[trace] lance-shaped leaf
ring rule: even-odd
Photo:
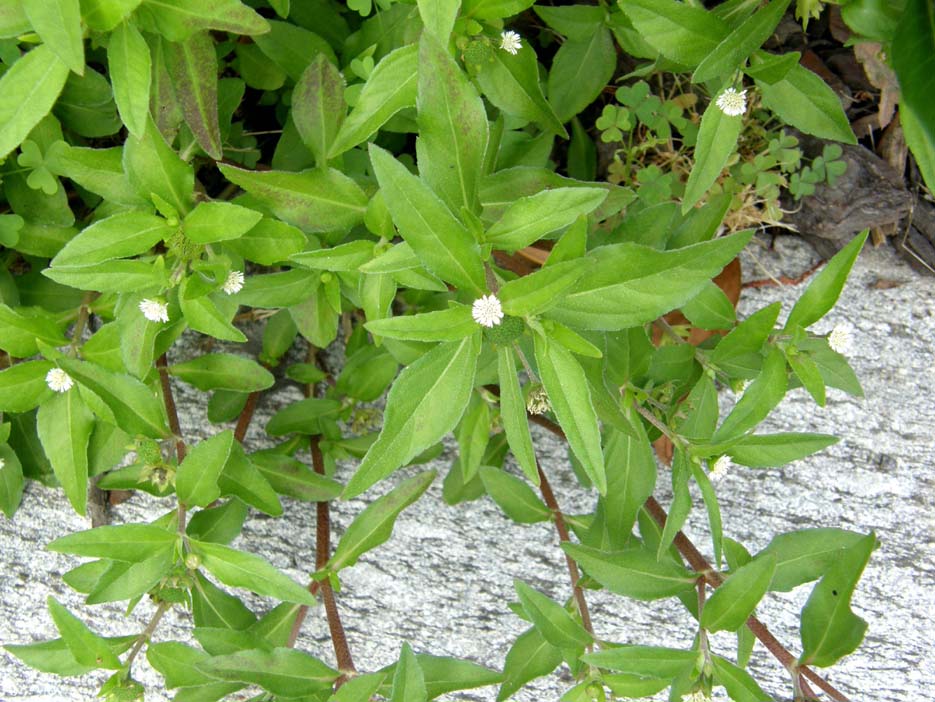
[[[144,292],[161,288],[168,283],[165,271],[164,260],[161,256],[153,262],[146,262],[138,260],[118,260],[86,265],[61,265],[42,270],[43,275],[63,285],[83,290],[90,290],[102,292]]]
[[[416,654],[416,658],[422,671],[428,697],[432,699],[451,692],[476,688],[497,683],[502,679],[499,673],[466,660],[426,654]],[[378,672],[390,676],[395,670],[395,663]],[[389,681],[379,692],[384,696],[389,696]],[[336,698],[334,702],[358,702],[357,698],[350,699]]]
[[[404,641],[394,675],[390,702],[427,702],[427,694],[424,676],[420,667],[418,661],[409,644]]]
[[[607,197],[607,191],[595,188],[559,187],[521,198],[511,204],[485,234],[485,241],[494,245],[498,249],[514,251],[534,243],[549,234],[569,226],[581,215],[588,214],[597,208]]]
[[[225,245],[229,249],[248,260],[269,266],[279,262],[288,260],[291,255],[297,253],[303,249],[307,243],[307,237],[297,228],[275,219],[269,218],[264,218],[253,228],[238,239],[228,241]]]
[[[169,435],[163,404],[146,385],[132,377],[107,371],[97,365],[68,358],[62,358],[58,362],[61,367],[78,382],[93,392],[108,407],[123,430],[130,434],[141,434],[154,438],[163,438]]]
[[[39,671],[65,677],[82,675],[96,669],[97,665],[83,665],[77,661],[66,643],[62,638],[22,645],[6,644],[3,648],[18,658],[27,665]],[[129,649],[138,637],[131,635],[119,637],[108,637],[104,639],[114,653],[119,655]]]
[[[135,25],[131,22],[123,22],[115,28],[110,37],[107,51],[108,63],[116,105],[123,122],[134,136],[142,137],[148,124],[152,68],[151,54],[148,45]]]
[[[153,194],[157,195],[174,208],[179,215],[185,215],[191,207],[194,184],[194,172],[192,167],[183,161],[166,142],[151,118],[144,134],[140,137],[131,135],[124,144],[123,166],[131,184],[143,199],[150,201]]]
[[[87,594],[86,603],[91,604],[129,600],[142,596],[170,574],[175,564],[174,554],[167,550],[145,560],[134,564],[123,563],[114,563],[95,584],[93,589]]]
[[[876,544],[875,534],[871,533],[840,553],[838,558],[812,592],[801,613],[801,636],[803,651],[799,660],[801,664],[827,667],[854,651],[862,640],[868,624],[851,610],[850,603],[853,592]]]
[[[682,203],[682,214],[686,213],[700,200],[716,181],[735,149],[743,123],[743,115],[734,116],[728,115],[712,100],[703,114],[695,148],[695,160],[688,178]]]
[[[0,302],[0,348],[17,357],[30,357],[38,352],[37,340],[53,346],[61,346],[68,343],[58,326],[48,314],[29,315],[26,311],[20,313]]]
[[[560,121],[566,122],[595,101],[612,78],[617,64],[617,56],[611,31],[603,25],[603,17],[583,39],[570,38],[564,42],[555,55],[548,77],[548,98]]]
[[[216,679],[254,684],[275,695],[287,698],[317,695],[329,689],[340,674],[309,654],[290,648],[276,648],[270,651],[257,649],[240,651],[229,655],[216,656],[196,664],[196,669]]]
[[[52,392],[45,380],[46,374],[54,367],[51,362],[43,360],[21,362],[0,372],[0,412],[27,412],[40,404],[51,396]]]
[[[419,82],[417,106],[418,110],[419,140],[417,149],[420,174],[425,181],[453,212],[460,212],[462,207],[472,212],[479,212],[478,182],[484,172],[483,164],[488,138],[488,126],[486,112],[482,101],[474,87],[447,51],[448,37],[443,37],[441,43],[429,32],[424,32],[419,45]]]
[[[641,506],[654,490],[657,477],[657,468],[651,445],[641,423],[636,423],[633,432],[629,434],[615,429],[610,429],[604,450],[608,487],[607,494],[604,498],[606,525],[615,547],[623,547],[629,538]]]
[[[797,326],[807,328],[825,316],[835,304],[846,282],[849,273],[868,236],[868,230],[864,230],[836,254],[828,263],[823,270],[814,277],[808,287],[795,304],[786,322],[785,329],[790,330]]]
[[[804,529],[776,536],[757,557],[773,554],[776,558],[777,566],[770,587],[772,591],[789,591],[800,584],[814,580],[822,576],[832,564],[837,561],[842,551],[855,545],[863,536],[858,533],[838,528]]]
[[[503,672],[503,681],[497,696],[497,702],[502,702],[523,687],[527,682],[552,672],[562,662],[562,654],[560,650],[548,642],[536,628],[531,628],[518,637],[506,655]]]
[[[373,145],[370,149],[371,161],[394,223],[405,240],[429,270],[445,280],[479,295],[486,290],[483,266],[472,235],[422,180],[412,174],[388,152]]]
[[[357,271],[360,266],[373,258],[375,245],[373,241],[359,239],[333,247],[301,252],[290,257],[294,261],[303,266],[313,269],[333,271]]]
[[[606,494],[607,486],[598,420],[592,402],[587,378],[581,366],[571,353],[561,345],[535,335],[535,354],[543,384],[547,392],[554,412],[568,440],[569,445],[587,475],[602,495]]]
[[[328,398],[319,398],[311,397],[291,404],[276,413],[266,425],[267,432],[273,436],[280,436],[294,432],[312,435],[322,433],[319,420],[324,417],[334,417],[342,407],[339,401]]]
[[[532,444],[526,410],[526,405],[518,380],[513,350],[508,347],[501,347],[497,349],[498,357],[498,374],[500,389],[500,402],[501,418],[511,451],[527,478],[535,485],[539,485],[538,465]]]
[[[179,305],[182,313],[189,327],[195,330],[218,339],[237,342],[243,342],[247,340],[245,335],[230,322],[237,308],[237,304],[227,306],[227,313],[221,310],[211,295],[189,298],[185,294],[189,284],[190,278],[183,281],[179,298]]]
[[[317,602],[307,589],[281,572],[262,557],[234,549],[223,545],[197,541],[193,539],[190,542],[192,551],[200,557],[205,568],[223,583],[232,587],[241,587],[261,595],[266,595],[286,602],[313,605]]]
[[[176,489],[180,502],[190,506],[194,505],[205,507],[221,496],[217,481],[230,454],[233,441],[233,432],[228,429],[195,445],[178,467],[176,478]]]
[[[593,643],[593,637],[569,613],[565,608],[520,580],[514,580],[514,585],[524,610],[544,639],[554,646],[563,649],[580,649]]]
[[[487,493],[512,521],[522,524],[536,523],[550,519],[551,511],[535,494],[529,486],[522,480],[498,468],[491,466],[480,466],[480,475]]]
[[[171,688],[183,686],[202,686],[213,682],[217,679],[195,668],[198,664],[211,659],[210,655],[200,650],[176,641],[165,641],[148,645],[146,652],[147,661],[164,677],[166,687]]]
[[[202,355],[194,359],[169,366],[170,374],[204,391],[223,389],[250,392],[267,389],[273,385],[275,379],[270,372],[251,359],[224,353]]]
[[[200,572],[195,573],[195,583],[191,591],[192,599],[192,613],[194,621],[196,627],[216,627],[233,630],[244,630],[256,623],[257,619],[251,610],[246,607],[240,599],[224,591],[209,580]]]
[[[33,28],[39,35],[45,45],[50,47],[73,73],[83,75],[85,66],[83,41],[79,0],[46,0],[42,2],[27,2],[22,4]]]
[[[671,0],[621,0],[620,6],[630,20],[642,39],[666,57],[682,65],[693,67],[701,63],[729,33],[728,25],[715,15],[702,8]]]
[[[95,668],[120,669],[121,664],[119,659],[105,639],[96,635],[78,618],[70,612],[53,597],[49,596],[47,602],[50,613],[57,629],[77,662],[83,665]]]
[[[697,575],[670,560],[657,560],[655,552],[643,547],[634,547],[612,552],[604,552],[593,548],[566,543],[561,547],[582,566],[585,572],[610,591],[640,600],[651,600],[677,595],[693,588],[697,580]]]
[[[198,32],[183,41],[172,44],[168,55],[170,71],[174,79],[175,92],[185,119],[199,145],[215,160],[221,160],[223,153],[218,117],[217,82],[218,64],[214,41],[207,32]]]
[[[99,263],[115,259],[135,256],[147,252],[158,243],[172,235],[175,229],[167,224],[165,219],[140,211],[131,211],[117,214],[98,221],[83,230],[75,237],[68,242],[52,261],[51,266],[84,265]]]
[[[342,486],[334,480],[318,474],[296,459],[278,454],[258,452],[250,457],[257,468],[278,493],[300,500],[312,502],[322,502],[334,499],[341,493]]]
[[[544,96],[539,81],[539,72],[536,54],[524,41],[516,56],[503,51],[493,51],[478,67],[477,79],[482,91],[492,104],[507,114],[536,123],[544,129],[563,138],[568,136],[561,122]]]
[[[259,35],[269,31],[269,25],[264,18],[239,0],[202,0],[196,4],[186,0],[146,0],[137,11],[138,18],[145,21],[152,31],[158,32],[170,41],[176,42],[185,40],[195,32],[206,30],[215,30],[247,35]]]
[[[222,201],[200,202],[185,218],[182,224],[185,235],[192,242],[202,244],[237,239],[255,227],[262,218],[262,214],[252,209]]]
[[[0,77],[0,95],[4,96],[0,104],[0,158],[4,157],[24,140],[38,123],[48,114],[62,90],[69,74],[69,69],[55,54],[47,44],[42,44],[24,55]]]
[[[368,78],[353,109],[341,126],[329,150],[328,158],[332,158],[365,141],[396,113],[405,108],[416,106],[418,78],[418,44],[412,44],[397,49],[386,55],[377,65]]]
[[[635,645],[621,645],[602,649],[584,654],[580,659],[587,663],[604,668],[625,673],[638,674],[670,679],[678,676],[691,667],[698,657],[697,652],[662,647]]]
[[[773,0],[767,6],[758,10],[732,30],[698,66],[692,76],[692,83],[701,83],[722,76],[726,76],[741,66],[742,62],[763,44],[772,34],[789,4],[789,0]]]
[[[727,450],[734,463],[752,467],[778,467],[811,455],[838,442],[839,438],[831,435],[789,432],[791,433],[756,434],[745,436]]]
[[[581,258],[555,264],[507,282],[501,288],[498,294],[504,312],[509,315],[520,316],[527,316],[540,314],[556,304],[590,268],[591,259]]]
[[[8,519],[12,518],[20,504],[25,483],[21,462],[14,451],[6,444],[0,444],[0,459],[4,464],[0,471],[0,509]]]
[[[362,221],[366,211],[367,197],[352,179],[335,169],[318,169],[296,173],[280,171],[255,172],[220,164],[220,169],[225,177],[255,197],[281,219],[308,232],[346,231]]]
[[[749,385],[740,399],[712,437],[713,442],[727,441],[736,438],[756,426],[775,408],[785,395],[787,387],[786,361],[781,351],[774,348],[766,357],[761,372],[753,382]]]
[[[767,591],[776,567],[775,556],[767,555],[755,559],[732,573],[714,592],[704,605],[700,622],[701,626],[711,632],[724,630],[735,631],[742,627]]]
[[[761,702],[771,698],[747,671],[735,665],[726,659],[714,654],[712,658],[714,682],[723,686],[732,700],[739,700],[745,702]]]
[[[581,280],[577,287],[548,312],[547,316],[575,328],[606,330],[624,329],[644,324],[687,302],[731,261],[749,240],[753,232],[744,232],[670,251],[661,251],[629,242],[595,248],[587,255],[596,261],[588,275]]]
[[[111,32],[139,6],[142,0],[84,0],[81,2],[82,18],[91,29],[102,32]]]
[[[457,305],[446,310],[385,318],[368,322],[364,325],[372,334],[393,339],[430,342],[437,341],[455,341],[471,335],[477,331],[477,324],[473,319],[470,306]]]
[[[360,556],[387,541],[390,537],[397,518],[404,508],[417,501],[436,477],[436,471],[427,471],[404,481],[387,494],[368,505],[354,520],[342,536],[334,553],[326,565],[326,569],[332,572],[337,572],[356,563]]]
[[[138,195],[131,186],[122,166],[122,148],[118,147],[100,149],[70,146],[63,141],[54,142],[45,152],[45,164],[54,175],[66,176],[82,187],[102,196],[105,200],[112,201],[121,205],[134,207],[146,204],[147,200]]]
[[[81,556],[133,562],[139,562],[173,546],[178,538],[178,533],[160,527],[144,524],[128,524],[116,526],[104,526],[63,536],[47,545],[47,549],[54,552],[72,554]]]
[[[93,415],[81,399],[79,392],[71,390],[56,395],[41,405],[37,413],[37,431],[44,450],[61,485],[76,512],[83,516],[86,511],[88,483],[88,445],[95,422]]]
[[[319,54],[304,71],[296,85],[292,95],[292,118],[303,142],[314,155],[318,167],[326,167],[328,152],[335,140],[346,114],[346,106],[344,98],[345,81],[343,75],[324,54]]]

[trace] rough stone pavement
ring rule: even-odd
[[[850,357],[867,395],[858,400],[831,389],[825,410],[818,409],[802,390],[793,391],[768,420],[765,430],[822,431],[842,436],[841,442],[818,455],[781,469],[758,470],[735,468],[718,486],[726,533],[756,552],[775,534],[802,527],[835,526],[877,534],[880,542],[854,598],[854,609],[870,623],[866,640],[859,650],[827,673],[831,681],[854,700],[904,702],[935,699],[935,668],[931,665],[935,627],[935,583],[933,485],[935,401],[935,279],[914,274],[889,248],[864,250],[837,307],[816,329],[823,333],[839,322],[852,328],[854,342]],[[568,596],[567,574],[550,525],[513,526],[487,498],[450,509],[440,499],[440,479],[422,501],[401,516],[392,540],[345,573],[338,601],[358,668],[371,671],[394,660],[404,639],[417,651],[464,657],[498,669],[514,637],[525,627],[507,608],[516,577],[561,600]],[[56,634],[44,603],[50,593],[91,622],[93,629],[106,634],[139,632],[152,608],[143,602],[127,621],[119,606],[86,607],[59,579],[78,560],[44,551],[47,541],[89,525],[72,513],[61,493],[32,484],[14,521],[0,520],[0,644],[53,638]],[[587,595],[598,635],[611,641],[679,646],[689,644],[693,634],[690,617],[671,602],[639,603],[591,592]],[[250,517],[238,544],[261,554],[299,580],[313,561],[313,507],[287,501],[284,519]],[[0,702],[68,702],[93,699],[104,674],[63,680],[31,670],[0,649]],[[772,251],[762,243],[744,256],[745,280],[802,273],[816,257],[798,238],[780,237]],[[565,448],[543,433],[536,436],[547,472],[565,511],[588,510],[592,497],[577,489],[567,466]],[[793,652],[798,652],[797,616],[810,591],[807,586],[792,593],[768,595],[757,613]],[[744,290],[741,316],[779,299],[786,315],[805,285]],[[786,674],[758,644],[752,666],[767,691],[783,700],[791,695]],[[334,662],[322,610],[310,612],[299,646]],[[556,701],[571,684],[561,670],[515,694],[515,702]],[[115,511],[115,523],[153,519],[164,507],[139,495]],[[177,390],[185,434],[195,437],[205,430],[202,410],[181,386]],[[189,620],[185,613],[171,613],[157,631],[156,640],[188,640]],[[698,503],[686,531],[704,552],[711,552],[702,508]],[[334,506],[336,537],[365,503],[355,500]],[[168,700],[145,663],[136,670],[152,702]],[[496,688],[485,688],[448,699],[494,701]],[[714,649],[732,657],[733,637],[716,635]],[[256,418],[250,436],[257,441],[271,409],[267,405]],[[665,506],[669,498],[662,478],[656,495]],[[450,452],[435,463],[443,475],[451,459]],[[722,393],[722,414],[733,399]],[[270,606],[257,598],[247,598],[251,605]]]

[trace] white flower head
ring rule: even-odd
[[[852,338],[851,329],[840,325],[836,325],[827,336],[827,340],[828,344],[833,351],[843,354],[847,352],[851,346]]]
[[[243,288],[245,280],[244,272],[239,271],[231,271],[228,275],[221,289],[228,295],[232,295],[238,293]]]
[[[713,481],[718,481],[726,475],[732,464],[730,458],[726,455],[722,455],[714,462],[713,466],[710,466],[709,478]]]
[[[700,690],[696,690],[689,694],[682,696],[682,702],[710,702],[711,698],[704,693],[704,692]]]
[[[169,318],[167,304],[158,300],[144,299],[139,304],[139,309],[147,320],[155,322],[168,322]]]
[[[510,30],[501,32],[501,39],[500,48],[506,51],[512,55],[516,55],[522,47],[522,42],[521,37],[517,32]]]
[[[504,317],[499,299],[495,295],[489,294],[474,301],[472,308],[472,316],[475,322],[483,326],[490,328],[500,324]]]
[[[0,471],[2,471],[5,466],[5,462],[4,459],[0,458]]]
[[[46,382],[49,388],[55,392],[64,393],[73,388],[74,382],[70,375],[61,368],[56,367],[49,370],[46,376]]]
[[[723,91],[716,99],[716,106],[725,114],[729,116],[739,116],[744,114],[746,110],[746,90],[738,91],[735,88],[731,87]]]

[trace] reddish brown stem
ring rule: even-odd
[[[548,480],[537,460],[537,466],[540,483],[540,491],[546,504],[552,512],[557,532],[562,543],[570,541],[569,533],[564,518]],[[566,552],[565,558],[568,569],[574,597],[585,629],[593,636],[594,633],[588,607],[582,589],[579,584],[580,575],[576,561]]]
[[[234,433],[234,437],[237,441],[242,443],[252,420],[261,391],[254,391],[249,394],[243,409],[239,415],[237,424]]]
[[[187,453],[185,443],[181,431],[179,418],[172,391],[167,369],[168,365],[166,354],[162,354],[156,361],[159,376],[170,430],[175,438],[175,446],[177,462],[181,464]],[[184,535],[186,526],[186,505],[179,501],[177,506],[178,532]]]
[[[849,698],[835,688],[815,672],[804,666],[796,667],[796,658],[783,646],[760,620],[751,615],[746,625],[774,657],[785,667],[790,670],[796,669],[799,673],[813,682],[837,702],[849,702]],[[706,582],[714,589],[723,583],[723,577],[704,557],[687,537],[680,530],[676,535],[674,541],[675,546],[693,569],[704,577]],[[650,515],[663,528],[668,515],[654,497],[650,496],[644,505]],[[558,425],[543,417],[534,415],[530,417],[531,421],[564,439],[566,435]],[[808,685],[803,679],[802,688],[807,695],[816,696]]]

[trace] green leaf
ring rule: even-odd
[[[312,435],[321,433],[319,420],[324,417],[334,417],[342,407],[341,403],[335,399],[317,398],[311,397],[291,404],[276,413],[266,425],[266,431],[272,436],[280,436],[295,432]]]
[[[584,371],[572,354],[562,346],[536,335],[535,340],[535,354],[543,384],[547,392],[554,412],[566,436],[571,449],[588,477],[602,496],[606,494],[607,486],[598,420],[591,399],[590,391]]]
[[[317,602],[307,589],[282,573],[260,556],[244,552],[219,544],[190,540],[192,551],[201,557],[203,566],[223,583],[232,587],[241,587],[261,595],[266,595],[286,602],[313,605]]]
[[[399,111],[416,105],[418,80],[418,60],[419,46],[415,43],[395,49],[381,59],[368,78],[354,107],[340,128],[328,153],[328,158],[333,158],[365,141]]]
[[[197,3],[192,3],[188,0],[144,0],[143,4],[137,11],[138,18],[145,20],[153,31],[159,32],[167,39],[174,42],[183,41],[196,31],[215,30],[247,35],[259,35],[269,31],[269,24],[255,11],[238,0],[201,0]]]
[[[500,217],[489,229],[485,235],[485,241],[502,250],[515,251],[542,239],[547,235],[571,225],[580,216],[590,213],[603,203],[607,196],[606,190],[587,187],[560,187],[542,191],[536,194],[518,199],[509,205]]]
[[[377,672],[368,674],[358,675],[349,679],[329,698],[327,702],[369,702],[384,683],[387,677],[385,673]]]
[[[131,562],[139,562],[147,559],[163,550],[167,550],[175,545],[178,538],[177,533],[156,526],[144,524],[128,524],[117,526],[104,526],[63,536],[49,543],[46,548],[51,551],[82,556]]]
[[[196,572],[194,585],[191,591],[192,601],[192,613],[194,621],[196,627],[221,627],[234,630],[243,630],[249,628],[257,621],[255,615],[244,605],[240,599],[217,587],[200,572]]]
[[[424,677],[416,657],[408,643],[404,641],[394,675],[390,702],[424,702],[428,699]]]
[[[166,688],[173,688],[183,686],[199,686],[214,682],[214,678],[198,670],[196,666],[201,663],[210,659],[209,654],[177,641],[166,642],[152,643],[147,646],[146,656],[151,666],[164,677]]]
[[[610,552],[603,552],[593,548],[564,543],[562,549],[578,562],[588,575],[612,592],[636,599],[651,600],[677,595],[693,588],[697,579],[696,574],[669,560],[658,561],[655,553],[641,546]]]
[[[331,572],[337,572],[356,563],[360,556],[382,544],[390,538],[395,522],[402,510],[418,500],[436,477],[435,470],[424,472],[402,482],[390,492],[369,504],[353,521],[342,536],[326,567]]]
[[[27,665],[39,671],[65,677],[82,675],[96,669],[98,665],[83,665],[77,661],[66,643],[62,638],[22,645],[6,644],[4,648]],[[116,655],[128,650],[136,640],[136,636],[124,636],[104,639]]]
[[[268,266],[288,260],[290,256],[300,251],[306,246],[307,238],[301,230],[278,220],[270,218],[263,218],[258,224],[238,239],[225,241],[225,247],[248,260]]]
[[[797,378],[820,407],[824,407],[826,402],[826,388],[817,364],[810,357],[800,354],[791,352],[787,348],[786,353],[787,362]]]
[[[155,290],[163,287],[167,282],[164,265],[164,261],[161,257],[152,262],[146,262],[138,260],[118,260],[86,265],[62,265],[42,270],[43,275],[63,285],[83,290],[92,290],[102,292],[131,292]]]
[[[130,185],[122,164],[123,149],[119,147],[99,149],[70,146],[63,141],[59,141],[52,144],[46,152],[45,157],[46,166],[56,175],[67,177],[82,187],[102,196],[106,200],[130,207],[136,207],[147,204],[147,200],[139,196]]]
[[[21,362],[0,372],[0,412],[28,412],[52,396],[52,392],[45,380],[46,375],[54,366],[51,362],[43,360]]]
[[[759,354],[773,329],[782,305],[777,302],[759,310],[742,322],[725,337],[718,342],[710,357],[712,363],[720,366],[733,360],[748,354]]]
[[[736,322],[735,308],[733,304],[721,288],[714,281],[709,281],[694,298],[681,307],[681,311],[694,326],[704,329],[715,330],[730,329]]]
[[[124,143],[123,166],[131,184],[141,197],[149,201],[154,194],[160,197],[176,210],[179,215],[185,215],[191,208],[194,185],[194,172],[191,166],[183,161],[166,142],[151,118],[144,134],[140,137],[131,134]]]
[[[483,163],[488,140],[488,125],[486,112],[482,101],[474,87],[447,51],[447,34],[442,37],[442,44],[429,32],[423,32],[419,47],[418,123],[419,129],[418,160],[421,177],[454,213],[464,208],[471,212],[479,212],[478,183],[484,172]],[[443,3],[435,0],[429,4],[438,7]],[[453,4],[456,12],[457,0]]]
[[[548,80],[548,92],[549,100],[560,122],[566,122],[596,100],[604,88],[612,79],[617,63],[617,56],[611,32],[602,23],[593,28],[586,38],[576,39],[571,37],[563,43],[554,57]]]
[[[331,47],[322,37],[305,28],[292,23],[269,20],[270,32],[256,37],[254,41],[265,55],[292,80],[297,82],[316,55],[323,55],[336,64],[337,60]]]
[[[186,528],[186,533],[197,540],[217,543],[228,544],[241,533],[242,527],[249,510],[244,502],[238,499],[231,499],[224,503],[210,508],[197,511],[191,518]]]
[[[226,178],[249,193],[282,220],[307,232],[323,232],[346,231],[362,221],[366,210],[367,198],[361,189],[352,179],[335,169],[318,169],[296,173],[281,171],[249,171],[222,164],[218,166]]]
[[[702,83],[712,79],[728,75],[740,67],[743,62],[771,36],[788,6],[790,0],[772,0],[767,6],[760,9],[734,28],[720,43],[697,67],[691,78],[693,83]]]
[[[899,82],[900,96],[900,116],[905,111],[910,112],[912,125],[906,132],[906,137],[912,136],[913,155],[926,153],[925,149],[917,149],[916,145],[928,144],[930,150],[935,138],[935,109],[932,104],[931,96],[935,85],[935,10],[926,0],[907,0],[894,34],[889,54]],[[928,167],[923,170],[930,189],[935,181],[931,159],[926,159]]]
[[[824,269],[813,278],[808,287],[795,304],[786,322],[785,329],[790,330],[797,326],[806,328],[818,321],[834,306],[843,288],[852,267],[868,236],[868,230],[864,230],[836,254],[827,264]]]
[[[501,418],[511,451],[527,478],[535,485],[539,484],[538,466],[534,449],[532,443],[526,411],[526,406],[518,380],[513,350],[508,347],[497,348],[498,359],[498,374],[500,389],[500,406]]]
[[[800,584],[814,580],[822,576],[832,564],[838,561],[842,551],[853,546],[861,540],[862,535],[855,532],[834,528],[808,529],[777,535],[757,557],[765,556],[771,554],[775,556],[777,565],[770,588],[773,591],[789,591]]]
[[[577,259],[552,265],[506,283],[501,288],[498,294],[504,312],[509,315],[520,316],[538,315],[555,305],[591,268],[589,259]],[[556,325],[549,329],[550,333],[560,325]],[[570,334],[574,333],[566,330]]]
[[[149,48],[144,38],[132,22],[127,21],[119,24],[111,34],[107,50],[108,66],[113,87],[115,101],[122,120],[133,136],[142,137],[148,125],[152,67],[152,62]]]
[[[48,114],[62,90],[69,75],[69,69],[55,54],[47,44],[42,44],[24,55],[0,77],[0,93],[4,98],[0,103],[0,158],[5,157],[23,141],[37,124]]]
[[[755,559],[732,573],[714,592],[704,605],[700,622],[701,626],[711,632],[724,630],[735,631],[743,626],[767,591],[776,567],[775,557],[767,555]]]
[[[716,181],[736,148],[738,138],[743,125],[743,115],[731,116],[724,113],[712,99],[703,114],[695,148],[695,160],[686,185],[681,208],[683,214],[687,213],[706,193]]]
[[[218,479],[230,454],[234,439],[232,430],[226,430],[195,445],[178,467],[175,484],[178,498],[184,505],[205,507],[215,501],[220,495],[220,490],[217,484]]]
[[[247,650],[224,656],[217,656],[196,664],[196,669],[218,679],[254,684],[275,695],[288,698],[319,694],[329,689],[340,674],[309,654],[290,648],[276,648],[270,651]]]
[[[171,236],[175,231],[163,218],[138,211],[130,211],[117,214],[97,221],[70,240],[51,262],[52,267],[67,266],[80,266],[99,263],[144,254],[161,241]]]
[[[901,104],[899,113],[906,141],[918,165],[926,186],[931,190],[935,189],[935,129],[922,123],[912,108],[905,104]]]
[[[514,585],[523,608],[543,638],[549,643],[561,649],[581,649],[592,644],[593,638],[578,621],[573,618],[565,608],[518,579],[514,579]]]
[[[376,146],[371,146],[370,155],[374,170],[394,222],[402,235],[429,270],[445,280],[479,295],[486,290],[483,266],[472,235],[422,180],[413,175],[388,152]]]
[[[88,484],[88,445],[95,421],[91,412],[82,401],[79,393],[72,390],[57,394],[41,405],[37,413],[37,431],[45,453],[66,495],[77,513],[84,516],[86,511]]]
[[[198,32],[183,41],[171,44],[168,54],[169,68],[172,74],[175,92],[185,120],[198,143],[212,159],[221,160],[223,152],[218,116],[217,84],[218,64],[214,41],[208,32]]]
[[[715,15],[701,8],[672,0],[620,0],[620,7],[628,17],[642,39],[666,57],[679,64],[690,67],[697,66],[716,49],[718,45],[729,33],[728,25]]]
[[[477,67],[477,80],[484,94],[493,105],[507,114],[531,122],[535,122],[544,129],[563,138],[567,138],[567,133],[552,107],[545,99],[539,81],[539,72],[536,54],[529,46],[525,41],[516,56],[503,51],[493,49],[491,56]]]
[[[764,692],[749,673],[720,656],[714,655],[711,658],[714,670],[713,675],[714,682],[724,686],[731,699],[740,702],[763,702],[772,698]]]
[[[697,652],[670,648],[636,645],[624,645],[610,647],[584,654],[581,660],[592,665],[611,670],[668,679],[676,678],[690,668],[698,658]]]
[[[546,521],[551,518],[551,510],[541,501],[524,481],[499,468],[488,466],[480,466],[480,476],[488,494],[510,519],[517,523],[528,524]]]
[[[343,75],[324,54],[319,54],[303,72],[292,93],[292,118],[305,146],[315,155],[316,166],[323,168],[327,165],[327,153],[335,141],[346,114],[346,106],[344,97],[345,83]]]
[[[11,519],[18,508],[22,497],[25,481],[21,463],[12,449],[5,444],[0,443],[0,458],[3,462],[3,466],[0,470],[0,508],[9,520]]]
[[[333,247],[301,252],[290,257],[294,261],[305,267],[313,269],[333,271],[357,271],[360,266],[373,258],[375,245],[372,241],[358,239]]]
[[[114,563],[95,584],[86,599],[88,604],[97,604],[138,598],[153,588],[169,575],[175,563],[174,553],[167,550],[152,557],[134,564]]]
[[[787,387],[787,375],[785,358],[779,349],[773,348],[766,357],[760,374],[751,382],[740,399],[712,437],[714,443],[728,441],[737,438],[760,423],[775,408],[785,395]]]
[[[171,365],[168,370],[170,374],[204,391],[223,389],[244,392],[252,392],[267,389],[273,385],[274,379],[272,374],[253,360],[225,353],[216,353],[203,355],[188,361]]]
[[[497,696],[497,702],[503,702],[531,680],[551,673],[562,661],[561,651],[544,639],[537,629],[531,628],[518,637],[506,655],[503,672],[503,681]]]
[[[799,660],[801,664],[825,667],[832,665],[855,650],[863,639],[868,624],[853,612],[849,606],[852,594],[876,544],[875,534],[871,533],[843,551],[812,592],[801,613],[801,636],[803,651]]]
[[[316,473],[300,462],[292,458],[272,453],[267,454],[258,453],[251,455],[253,463],[278,493],[300,500],[312,502],[324,502],[336,498],[341,492],[342,488],[341,484],[332,479]]]
[[[468,406],[455,431],[455,437],[458,444],[459,452],[457,463],[460,464],[462,484],[469,484],[476,476],[487,450],[492,425],[489,404],[477,393],[473,393]]]
[[[589,252],[588,257],[595,259],[595,264],[576,288],[547,313],[549,317],[575,328],[606,330],[626,329],[646,323],[687,302],[733,259],[750,238],[752,232],[744,232],[671,251],[661,251],[631,243],[625,243],[599,247]]]
[[[90,28],[100,32],[109,32],[113,30],[133,12],[140,4],[142,0],[81,0],[82,17]]]
[[[605,9],[599,6],[575,5],[554,7],[546,6],[537,6],[533,8],[537,15],[543,19],[548,26],[569,39],[576,40],[584,40],[588,38],[605,22]]]
[[[141,434],[154,438],[166,438],[169,434],[162,402],[147,386],[131,376],[109,372],[97,365],[68,358],[60,358],[58,364],[80,384],[93,392],[110,409],[121,428],[129,434]]]
[[[640,508],[653,491],[656,483],[657,469],[651,445],[640,423],[636,423],[633,435],[611,429],[608,434],[604,450],[608,487],[607,494],[603,499],[605,506],[605,517],[608,530],[614,540],[614,546],[622,548],[628,540]]]
[[[365,326],[374,335],[395,339],[430,342],[435,341],[456,341],[474,334],[477,330],[477,325],[471,314],[471,308],[465,305],[456,305],[445,310],[393,317],[367,322]]]
[[[186,237],[191,241],[198,244],[205,244],[239,238],[256,226],[262,218],[262,214],[254,210],[223,201],[200,202],[185,218],[182,225]]]
[[[223,312],[210,295],[191,298],[186,297],[190,278],[183,280],[179,297],[179,306],[188,326],[194,330],[218,339],[236,342],[247,342],[246,336],[230,322],[236,311],[237,305],[226,304],[227,313]],[[256,277],[252,276],[247,282]]]
[[[27,309],[21,313],[14,310],[4,304],[0,303],[0,349],[4,350],[13,356],[22,358],[31,356],[38,353],[37,341],[41,341],[51,346],[65,346],[68,342],[61,333],[58,325],[53,322],[50,316],[41,314],[31,315]]]
[[[535,0],[463,0],[463,16],[486,20],[506,18],[521,13],[532,5]]]
[[[50,613],[57,629],[77,662],[82,665],[94,668],[103,668],[116,670],[122,667],[119,659],[106,640],[96,635],[79,619],[70,612],[53,597],[49,595],[47,602]]]
[[[232,446],[230,455],[218,480],[218,486],[222,495],[228,495],[237,497],[244,502],[272,516],[282,515],[283,509],[276,491],[264,475],[245,454],[240,443],[235,442]]]
[[[24,2],[23,7],[33,28],[39,35],[45,45],[49,46],[73,73],[83,75],[85,66],[84,51],[79,0],[46,0],[42,2]]]
[[[688,487],[690,476],[690,460],[684,451],[680,448],[676,448],[672,464],[671,478],[672,488],[672,499],[669,510],[656,550],[656,556],[659,561],[663,561],[667,553],[679,531],[685,523],[692,507],[692,500]]]
[[[786,123],[804,132],[821,138],[832,139],[851,144],[856,144],[856,140],[846,115],[836,94],[821,78],[801,65],[796,63],[782,80],[772,83],[760,80],[755,80],[764,105],[778,116]]]

